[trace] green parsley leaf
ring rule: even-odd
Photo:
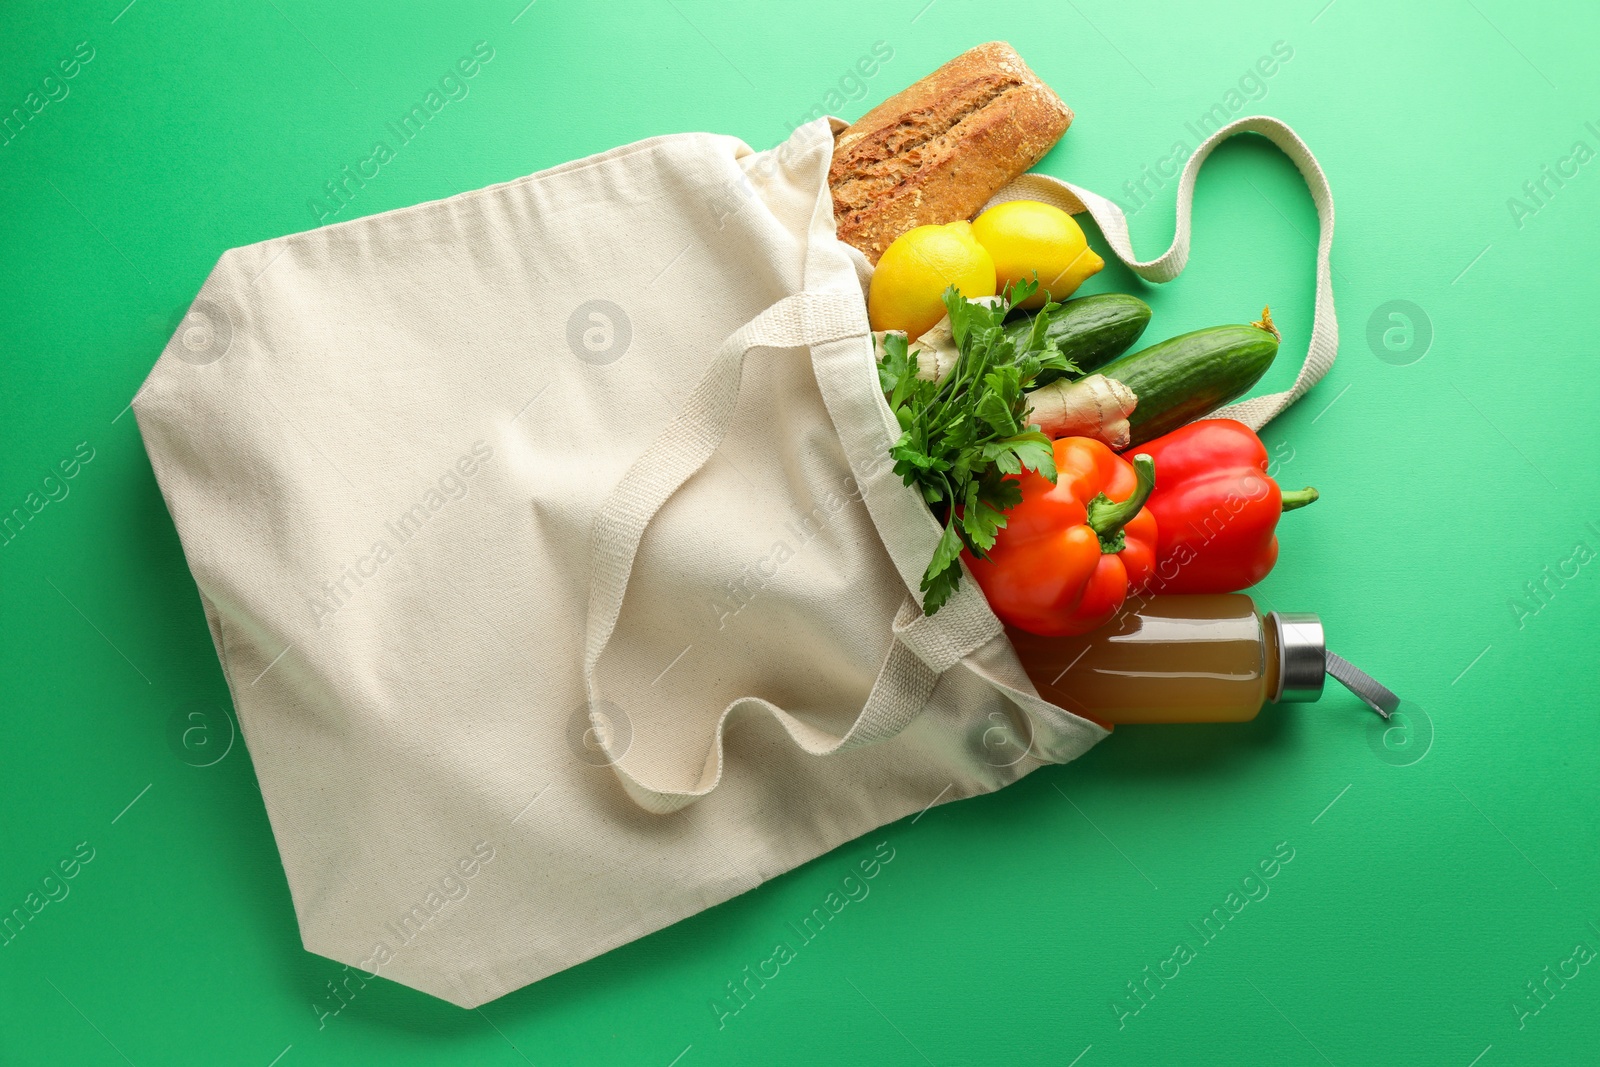
[[[959,355],[950,373],[938,383],[917,377],[917,358],[901,334],[888,334],[879,366],[880,386],[903,432],[889,452],[905,485],[916,488],[945,527],[921,582],[925,614],[933,615],[960,586],[962,548],[982,557],[992,548],[1005,522],[1005,513],[1022,500],[1017,475],[1029,470],[1055,481],[1052,442],[1027,422],[1027,390],[1077,369],[1044,334],[1060,304],[1046,303],[1020,347],[1007,338],[1002,328],[1006,315],[1036,292],[1037,282],[1023,281],[990,303],[967,300],[952,286],[942,295]]]

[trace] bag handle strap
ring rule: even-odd
[[[1330,259],[1335,220],[1333,198],[1327,178],[1310,149],[1288,125],[1272,117],[1250,115],[1222,127],[1200,144],[1183,167],[1178,183],[1175,236],[1167,250],[1154,260],[1139,261],[1133,253],[1125,214],[1114,202],[1073,184],[1040,173],[1023,174],[995,195],[985,207],[1021,198],[1047,202],[1074,214],[1088,212],[1096,221],[1115,255],[1143,280],[1161,284],[1175,278],[1185,267],[1190,250],[1192,202],[1197,171],[1218,144],[1239,133],[1256,133],[1268,139],[1294,162],[1311,194],[1319,218],[1315,309],[1309,346],[1293,385],[1286,391],[1245,400],[1220,409],[1208,417],[1237,419],[1257,431],[1311,389],[1326,373],[1335,360],[1338,344]]]
[[[991,612],[948,608],[932,618],[924,617],[917,601],[908,595],[894,619],[893,636],[863,708],[844,735],[838,737],[800,720],[763,698],[743,697],[727,705],[717,722],[712,750],[699,780],[686,790],[654,786],[626,763],[627,752],[615,753],[597,711],[602,699],[595,672],[617,623],[637,552],[647,527],[676,491],[709,461],[724,438],[735,414],[745,357],[754,348],[797,348],[870,335],[859,292],[801,292],[784,298],[730,335],[675,418],[631,467],[598,510],[592,543],[590,600],[587,611],[584,674],[592,726],[626,792],[643,807],[658,814],[676,811],[715,789],[723,772],[722,732],[730,715],[746,707],[761,708],[778,720],[798,746],[812,755],[825,755],[892,737],[911,723],[931,695],[942,673],[1002,630]]]

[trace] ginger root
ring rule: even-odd
[[[1126,449],[1130,440],[1129,415],[1136,409],[1137,397],[1123,382],[1095,374],[1076,381],[1058,380],[1027,395],[1032,406],[1029,417],[1047,437],[1054,439],[1069,436],[1093,437],[1115,450]]]

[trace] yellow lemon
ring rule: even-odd
[[[1049,299],[1065,301],[1084,281],[1104,267],[1104,260],[1088,246],[1084,233],[1072,216],[1056,207],[1036,201],[1019,200],[1000,204],[982,213],[972,224],[974,238],[988,250],[996,266],[998,291],[1010,284],[1038,277],[1039,291],[1021,306],[1040,307]]]
[[[954,285],[965,298],[992,296],[997,292],[994,262],[989,252],[974,238],[972,224],[964,220],[944,225],[925,225],[911,229],[893,241],[880,258],[872,280],[868,302],[869,318],[873,330],[903,330],[912,340],[939,322],[947,314],[941,298],[946,288]]]

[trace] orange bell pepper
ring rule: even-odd
[[[1107,622],[1122,607],[1129,589],[1141,586],[1153,571],[1157,541],[1157,521],[1144,506],[1154,486],[1154,462],[1141,452],[1130,464],[1099,441],[1072,436],[1054,441],[1055,483],[1032,471],[1017,476],[1022,500],[1006,512],[1006,524],[984,559],[967,552],[963,557],[996,614],[1008,624],[1041,636],[1065,636],[1085,633]]]

